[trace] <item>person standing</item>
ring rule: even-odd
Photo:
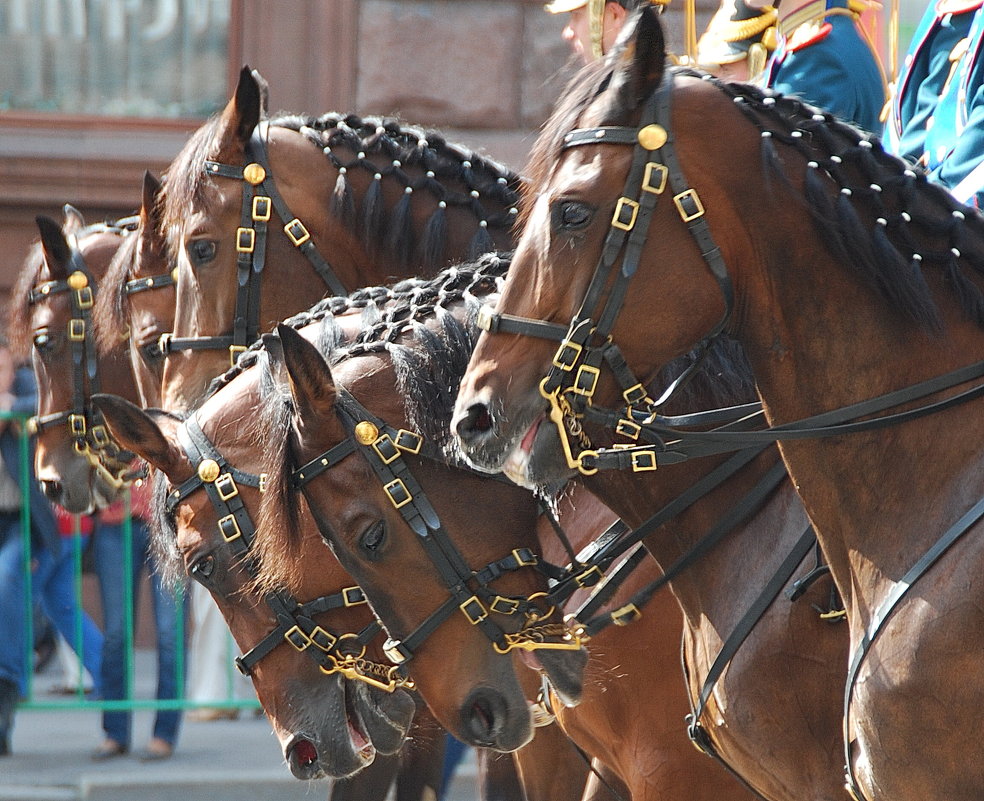
[[[79,655],[86,669],[96,678],[101,675],[103,636],[91,618],[78,606],[75,595],[74,555],[69,543],[61,541],[52,508],[42,493],[34,475],[33,452],[29,455],[26,486],[20,466],[20,424],[13,419],[0,419],[0,756],[9,754],[15,709],[19,699],[27,691],[27,673],[31,668],[30,649],[27,642],[27,622],[37,602],[52,624]],[[0,411],[33,414],[36,407],[36,387],[32,368],[17,365],[5,339],[0,336]],[[23,532],[22,500],[26,495],[28,501],[30,536],[26,539]],[[29,565],[33,599],[27,595],[25,564]],[[81,618],[81,643],[77,638],[77,622]],[[25,553],[25,539],[29,541],[29,552]]]
[[[982,1],[958,2],[954,0],[940,0],[929,5],[917,27],[904,62],[884,134],[886,150],[926,169],[931,179],[947,187],[960,202],[984,209],[984,61],[979,57],[984,33],[984,13]]]

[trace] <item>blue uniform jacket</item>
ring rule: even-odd
[[[928,169],[931,179],[948,187],[961,202],[984,208],[984,61],[980,57],[984,18],[981,2],[949,2],[932,3],[922,18],[911,43],[885,132],[886,149],[907,160],[920,163]]]
[[[771,62],[768,85],[781,94],[796,96],[870,132],[881,131],[880,115],[886,100],[885,84],[877,59],[859,30],[852,16],[837,10],[847,10],[847,0],[828,0],[818,8],[823,15],[823,21],[816,33],[804,41],[797,41],[796,37],[788,35],[780,42]],[[780,6],[780,19],[784,8]]]

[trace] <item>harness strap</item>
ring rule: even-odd
[[[734,656],[806,556],[816,545],[816,534],[809,524],[774,575],[749,607],[725,641],[706,675],[696,703],[687,719],[689,737],[700,750],[706,750],[705,744],[710,744],[709,737],[700,735],[704,728],[700,721],[708,700],[717,681]]]
[[[850,664],[846,687],[843,718],[845,758],[845,778],[848,791],[858,799],[864,798],[857,783],[854,773],[851,755],[850,720],[850,704],[858,674],[863,660],[885,622],[915,582],[927,572],[963,534],[984,517],[984,499],[981,499],[953,524],[895,584],[892,589],[875,611],[855,651]]]

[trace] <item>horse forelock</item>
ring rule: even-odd
[[[140,238],[139,232],[135,232],[123,238],[106,271],[97,294],[93,311],[93,320],[98,344],[103,353],[109,352],[119,346],[121,340],[118,332],[128,330],[129,324],[126,285],[131,276],[131,270],[138,253]]]
[[[165,583],[172,588],[180,586],[184,579],[184,565],[177,543],[178,534],[174,515],[167,510],[166,503],[171,487],[165,475],[160,470],[152,469],[152,495],[150,529],[151,550],[154,556],[155,568]]]

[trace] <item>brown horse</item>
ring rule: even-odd
[[[524,532],[509,521],[500,507],[494,516],[502,524],[477,536],[474,526],[486,527],[486,496],[501,485],[494,481],[481,490],[470,473],[438,471],[439,489],[435,491],[432,477],[425,478],[427,460],[409,466],[397,465],[389,493],[407,487],[428,520],[426,535],[386,517],[386,508],[370,506],[365,486],[375,472],[383,481],[389,474],[347,457],[353,447],[339,427],[348,411],[336,412],[335,404],[354,404],[353,395],[367,400],[360,419],[367,425],[407,425],[406,401],[417,407],[416,426],[435,416],[425,428],[427,442],[446,440],[454,366],[464,364],[469,338],[446,313],[430,329],[418,322],[406,323],[413,310],[403,310],[376,327],[360,348],[332,356],[332,369],[307,341],[283,326],[281,336],[297,414],[291,427],[288,419],[276,420],[261,438],[268,443],[317,431],[317,446],[306,450],[327,452],[293,475],[302,477],[308,468],[321,471],[307,492],[316,520],[341,560],[352,564],[392,635],[407,632],[392,648],[398,658],[412,653],[411,670],[427,701],[445,726],[463,719],[459,732],[476,740],[494,730],[496,707],[488,701],[469,698],[482,714],[479,722],[448,695],[448,679],[454,687],[464,683],[471,649],[489,650],[489,644],[455,614],[444,633],[433,615],[421,630],[412,624],[447,593],[439,582],[425,580],[434,569],[414,541],[432,534],[448,561],[435,557],[442,575],[457,557],[476,567],[498,551],[521,552]],[[668,797],[685,785],[690,796],[712,798],[743,793],[732,780],[701,758],[683,736],[681,722],[686,706],[675,667],[678,654],[679,612],[656,603],[651,623],[633,630],[613,628],[598,639],[599,657],[591,661],[586,706],[559,713],[570,730],[577,731],[590,750],[614,769],[636,799]],[[284,499],[267,495],[265,520],[276,521],[265,532],[261,559],[279,575],[316,569],[303,547],[282,541],[293,528]],[[450,637],[455,622],[472,638],[438,650],[440,682],[424,684],[429,672],[422,659],[431,643],[421,632]],[[416,329],[419,341],[396,336],[402,324]],[[397,386],[386,351],[398,365],[401,383]],[[458,534],[461,514],[465,514],[467,539]],[[655,676],[654,663],[675,666]],[[409,428],[395,440],[409,444]],[[422,500],[422,488],[434,495],[433,501]],[[549,667],[546,650],[537,658]],[[422,369],[431,350],[430,371]],[[270,484],[278,487],[274,466]]]
[[[243,544],[249,538],[259,505],[257,487],[265,455],[250,442],[231,441],[243,432],[228,422],[253,417],[259,410],[250,406],[258,394],[244,375],[234,389],[216,394],[184,424],[169,415],[147,414],[117,400],[101,397],[97,399],[115,433],[158,468],[178,471],[174,482],[189,477],[196,489],[158,527],[157,547],[168,555],[171,569],[182,556],[186,573],[209,588],[246,655],[239,662],[250,671],[259,696],[284,747],[286,760],[297,777],[304,778],[327,774],[338,775],[352,766],[338,714],[322,714],[336,688],[326,679],[320,662],[307,658],[313,653],[322,656],[314,644],[302,649],[288,647],[290,630],[280,622],[291,609],[281,593],[269,595],[249,591],[248,550]],[[332,799],[384,797],[395,775],[399,799],[425,798],[438,788],[444,732],[425,712],[418,716],[412,739],[396,758],[384,754],[357,775],[333,786]],[[243,505],[235,513],[242,533],[227,539],[220,519],[227,510],[194,480],[205,458],[199,451],[191,462],[177,431],[195,427],[199,421],[204,430],[197,436],[224,459],[227,453],[241,476],[234,498]],[[300,589],[301,598],[320,593],[333,597],[353,582],[323,547],[312,520],[306,515],[303,522],[321,557],[318,568]],[[339,323],[339,335],[349,339],[375,316],[367,297],[380,294],[370,290],[327,303]],[[330,631],[362,632],[373,620],[363,604],[317,615],[318,601],[308,601],[310,617]],[[581,790],[586,769],[580,757],[569,748],[560,750],[547,746],[566,782]],[[567,798],[572,794],[557,794],[558,779],[552,774],[528,796],[533,801]],[[485,797],[497,798],[504,781],[500,768],[486,779]],[[161,436],[186,464],[167,467]],[[356,681],[342,683],[358,697],[363,694]],[[541,758],[530,758],[540,774],[545,770],[541,747]],[[249,380],[263,380],[259,370],[249,370]],[[354,308],[354,313],[343,314],[343,305]],[[384,728],[384,745],[393,739]],[[366,728],[358,717],[354,725],[360,730]],[[249,444],[250,453],[239,453]],[[376,645],[375,659],[382,658]]]
[[[38,410],[31,424],[37,433],[36,470],[46,496],[72,513],[83,513],[109,504],[126,484],[133,455],[122,450],[108,437],[108,432],[90,402],[92,393],[105,389],[135,400],[137,395],[127,358],[125,340],[117,335],[115,345],[97,353],[91,311],[98,286],[117,250],[134,237],[135,219],[86,226],[77,211],[67,206],[64,227],[47,217],[37,217],[41,239],[24,262],[8,315],[10,340],[20,355],[32,353],[38,392]]]
[[[111,350],[117,346],[121,331],[129,331],[129,355],[142,406],[147,408],[160,406],[164,363],[164,356],[159,344],[161,336],[173,329],[175,298],[175,273],[167,269],[168,259],[166,245],[161,232],[159,198],[162,185],[148,171],[144,176],[136,234],[122,243],[108,268],[93,309],[97,341],[102,350]]]
[[[235,94],[223,112],[198,129],[168,168],[161,200],[164,232],[179,281],[173,336],[166,341],[169,354],[164,374],[164,408],[184,408],[201,395],[210,379],[224,371],[234,356],[266,329],[324,296],[411,275],[432,274],[454,261],[510,245],[520,178],[495,162],[447,142],[436,133],[401,126],[390,120],[329,114],[316,118],[293,116],[264,120],[266,88],[260,76],[244,67]]]
[[[979,798],[984,790],[984,771],[972,745],[982,678],[973,665],[982,627],[979,522],[982,475],[979,442],[981,415],[968,401],[980,393],[978,356],[984,351],[983,312],[984,221],[914,169],[885,154],[877,141],[797,101],[664,68],[659,22],[643,13],[626,48],[610,63],[604,90],[592,74],[569,100],[568,127],[550,129],[549,171],[532,208],[513,277],[499,308],[518,317],[563,321],[582,307],[582,320],[597,317],[584,297],[611,218],[626,228],[649,225],[634,238],[638,264],[630,293],[613,277],[624,306],[599,333],[618,345],[631,371],[642,376],[724,327],[746,350],[767,413],[796,486],[814,523],[846,605],[851,637],[846,703],[848,781],[864,799]],[[500,335],[480,341],[460,407],[466,449],[491,468],[520,442],[547,402],[538,390],[556,348]],[[538,434],[532,450],[544,473],[568,467],[567,454]],[[664,202],[632,219],[642,174],[654,198],[670,183]],[[641,125],[655,125],[643,137],[650,148],[618,202],[633,156]],[[694,448],[705,451],[750,440],[713,431]],[[666,450],[683,453],[695,439],[665,434]],[[602,125],[615,127],[587,146],[573,127],[595,131]],[[601,406],[615,394],[606,372],[593,402]],[[590,464],[573,446],[571,463],[590,470]],[[630,276],[635,268],[616,257],[618,275]],[[488,369],[495,362],[508,384]]]

